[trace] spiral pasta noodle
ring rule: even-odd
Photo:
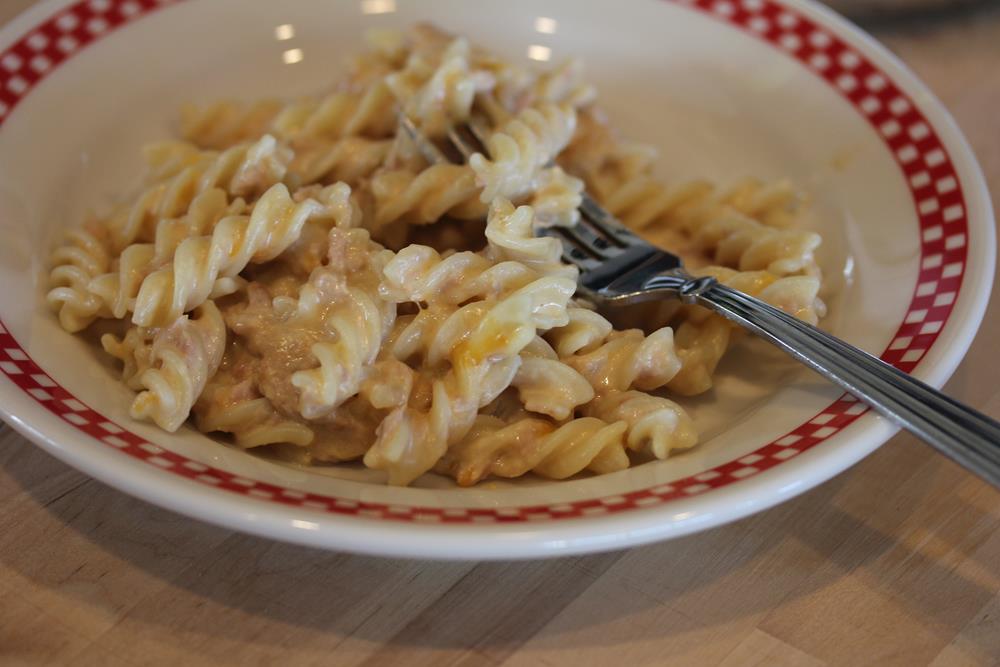
[[[441,302],[456,304],[475,298],[481,299],[498,296],[521,287],[537,278],[540,274],[522,263],[513,261],[492,262],[481,254],[465,251],[444,256],[428,246],[411,245],[398,252],[384,269],[384,282],[381,290],[384,297],[400,302],[406,301],[430,303]],[[569,278],[564,275],[556,277]]]
[[[515,478],[530,472],[553,479],[565,479],[586,469],[600,474],[622,470],[630,465],[625,449],[625,433],[628,425],[621,421],[610,423],[591,417],[578,418],[560,425],[542,419],[526,418],[507,425],[495,418],[484,416],[478,419],[477,427],[459,444],[449,449],[438,469],[455,478],[459,485],[470,486],[488,476]]]
[[[675,348],[673,330],[669,327],[663,327],[648,335],[637,329],[612,332],[592,349],[562,358],[562,362],[574,369],[589,381],[596,391],[623,391],[633,387],[645,390],[656,389],[666,385],[677,375],[683,364]],[[559,329],[548,333],[551,340],[559,342]]]
[[[596,396],[591,382],[578,371],[571,366],[558,359],[554,351],[538,338],[541,344],[536,346],[530,352],[526,349],[522,351],[520,364],[509,386],[517,390],[520,400],[526,410],[534,413],[543,414],[560,421],[570,418],[576,408],[589,402]]]
[[[728,348],[732,332],[732,326],[720,317],[707,317],[703,319],[691,319],[681,322],[676,330],[674,339],[676,354],[680,361],[680,368],[667,384],[670,390],[680,395],[691,396],[703,393],[713,386],[713,376],[717,366]]]
[[[377,304],[371,296],[360,290],[352,290],[345,297],[337,312],[328,316],[324,325],[337,337],[331,342],[320,342],[313,345],[312,353],[320,364],[317,368],[295,372],[291,377],[291,383],[301,391],[301,412],[306,419],[316,418],[340,405],[347,398],[356,394],[360,389],[365,367],[373,363],[381,344],[382,333],[380,312]]]
[[[480,190],[474,173],[465,165],[438,164],[416,172],[405,169],[386,170],[374,175],[370,185],[374,200],[374,213],[373,228],[378,230],[394,222],[403,222],[411,224],[428,224],[436,221],[446,214],[458,218],[475,218],[481,217],[486,208],[478,199]]]
[[[133,326],[128,328],[120,339],[112,334],[106,334],[101,337],[101,343],[104,350],[122,363],[121,379],[128,388],[138,391],[143,386],[140,379],[145,371],[152,366],[152,340],[155,332],[146,328]]]
[[[826,313],[826,307],[819,295],[821,282],[818,277],[809,275],[782,277],[766,271],[736,271],[722,267],[706,267],[698,271],[698,275],[711,275],[723,283],[750,295],[755,296],[793,316],[815,325]]]
[[[561,262],[562,244],[558,239],[550,237],[535,237],[536,218],[534,208],[527,206],[514,207],[508,200],[497,198],[491,204],[484,233],[487,240],[487,254],[492,259],[518,262],[531,268],[544,275],[559,275],[575,279],[578,275],[575,267],[567,265]]]
[[[269,189],[256,204],[250,216],[231,216],[223,219],[215,227],[211,235],[187,239],[176,250],[172,264],[149,275],[142,282],[136,301],[133,322],[142,326],[157,326],[170,321],[204,302],[210,295],[217,279],[235,276],[252,261],[260,263],[274,259],[294,242],[307,219],[320,213],[323,209],[317,201],[309,199],[297,204],[293,202],[285,186],[278,184]]]
[[[368,468],[386,471],[388,483],[392,485],[406,485],[432,468],[446,451],[450,442],[464,434],[470,428],[479,408],[489,402],[478,384],[469,387],[470,373],[465,373],[466,384],[461,386],[457,375],[451,374],[444,379],[432,381],[430,404],[426,409],[401,407],[392,411],[379,425],[375,441],[362,460]],[[488,367],[481,367],[477,370],[486,371]]]
[[[387,252],[369,240],[368,233],[364,229],[335,227],[329,231],[326,263],[314,270],[307,283],[292,295],[277,293],[256,281],[248,286],[246,302],[233,304],[227,311],[227,323],[252,354],[258,355],[257,386],[260,392],[285,414],[301,416],[310,421],[332,417],[339,406],[360,392],[375,369],[376,354],[381,350],[383,337],[391,330],[395,316],[395,305],[378,299],[378,277]],[[379,388],[377,376],[366,391],[384,407],[386,388]]]
[[[575,129],[576,117],[572,107],[561,107],[554,104],[545,104],[537,108],[527,108],[487,138],[485,143],[490,157],[477,153],[470,157],[469,164],[484,187],[481,196],[482,202],[489,202],[498,197],[517,199],[528,193],[542,168],[554,159],[559,152],[567,145]]]
[[[150,226],[160,219],[177,217],[183,214],[197,195],[213,188],[221,188],[234,197],[258,194],[283,179],[291,153],[268,134],[254,143],[235,146],[219,154],[208,152],[202,154],[199,159],[162,182],[145,190],[130,207],[125,207],[112,218],[110,228],[113,247],[119,252],[130,244],[148,234]]]
[[[108,233],[103,224],[93,220],[85,228],[71,231],[68,235],[68,240],[54,252],[51,259],[53,266],[49,275],[49,290],[46,296],[46,301],[52,309],[57,311],[60,325],[68,332],[80,331],[89,326],[99,315],[110,314],[104,301],[90,290],[90,281],[109,270],[111,263],[111,254],[109,250]]]
[[[221,363],[226,341],[226,327],[219,310],[210,300],[196,310],[194,320],[182,315],[175,323],[160,330],[153,336],[150,352],[150,366],[139,375],[139,383],[145,388],[134,399],[130,412],[132,418],[152,420],[165,431],[176,431],[188,417],[190,410]]]
[[[177,247],[185,238],[206,234],[222,216],[241,214],[244,204],[241,199],[230,204],[224,191],[215,187],[195,197],[185,215],[178,218],[160,220],[157,224],[153,242],[132,244],[124,249],[119,256],[116,270],[93,278],[88,285],[88,290],[102,300],[110,311],[112,317],[123,318],[132,310],[142,282],[152,269],[169,261]]]
[[[542,72],[532,84],[531,97],[536,100],[567,105],[573,107],[584,107],[592,103],[596,97],[596,89],[583,79],[584,69],[582,62],[577,59],[569,59],[561,63],[551,70]]]
[[[666,459],[674,450],[691,448],[697,442],[697,436],[691,419],[680,405],[666,398],[632,390],[624,392],[610,392],[597,398],[586,406],[583,411],[588,416],[625,424],[624,437],[629,451],[648,453],[658,459]]]
[[[583,181],[569,175],[558,166],[542,169],[535,180],[535,190],[530,202],[535,212],[537,224],[542,227],[571,226],[577,223],[580,217],[579,209],[582,203]]]
[[[378,81],[359,92],[334,92],[318,100],[307,100],[287,105],[274,118],[271,127],[276,136],[294,142],[319,139],[334,139],[358,135],[378,138],[390,135],[395,124],[392,105],[392,94],[384,81]]]
[[[675,348],[681,364],[680,370],[667,384],[668,388],[681,395],[694,395],[709,390],[713,384],[712,378],[719,362],[728,348],[733,335],[736,331],[732,323],[699,307],[683,307],[676,318]],[[796,276],[780,277],[765,271],[740,272],[722,267],[707,267],[698,271],[698,275],[710,275],[724,283],[753,296],[811,324],[816,324],[826,311],[825,305],[818,295],[820,280],[814,276]]]
[[[397,325],[386,343],[393,357],[404,362],[415,362],[424,366],[435,367],[447,361],[452,350],[468,335],[468,331],[485,316],[489,304],[484,301],[476,301],[460,307],[433,303],[422,309],[415,315],[406,315],[398,318]]]
[[[771,227],[789,228],[795,225],[805,203],[805,196],[787,180],[781,180],[769,183],[764,183],[757,179],[749,178],[737,184],[724,193],[722,201],[745,215]]]
[[[170,174],[169,178],[145,191],[133,206],[123,211],[97,234],[88,230],[79,230],[71,234],[69,243],[57,250],[53,257],[55,265],[50,275],[51,288],[47,300],[59,313],[61,325],[69,331],[80,331],[98,317],[124,317],[138,293],[138,285],[153,266],[168,260],[177,244],[188,235],[202,233],[212,226],[222,212],[235,213],[241,206],[226,210],[222,200],[229,195],[220,185],[232,192],[253,192],[257,184],[275,182],[283,178],[286,155],[273,138],[266,136],[254,143],[237,146],[221,154],[192,152],[176,145],[152,149],[164,173]],[[132,244],[150,225],[155,220],[154,232],[148,243]],[[116,270],[111,272],[111,252],[119,252]],[[164,152],[176,155],[165,157]]]
[[[340,139],[315,141],[296,151],[294,159],[290,163],[286,182],[292,187],[300,187],[304,184],[345,182],[352,185],[371,175],[385,160],[391,147],[391,142],[387,140],[374,140],[361,137],[347,137]]]
[[[202,108],[189,104],[181,107],[180,132],[182,138],[202,148],[222,150],[241,142],[266,134],[271,123],[283,106],[276,100],[264,100],[248,104],[231,101],[218,102]]]
[[[418,53],[411,57],[403,69],[386,77],[387,84],[401,104],[404,113],[418,124],[425,134],[432,137],[442,136],[450,126],[469,119],[475,95],[490,89],[493,83],[492,77],[486,72],[473,70],[470,66],[470,46],[466,39],[460,38],[451,42],[441,55],[436,66]]]
[[[329,413],[348,398],[357,394],[382,347],[383,340],[394,323],[395,308],[380,299],[378,293],[379,278],[385,259],[380,246],[370,243],[367,231],[359,229],[347,230],[335,229],[330,231],[331,245],[347,248],[330,262],[327,274],[316,271],[300,295],[299,315],[319,319],[330,338],[313,343],[311,351],[320,365],[315,368],[297,371],[291,375],[291,382],[300,392],[300,412],[306,419],[314,419]],[[332,289],[322,289],[325,280],[344,284]],[[348,256],[352,251],[361,257],[357,259]]]
[[[162,182],[188,167],[196,164],[208,155],[198,146],[187,141],[175,140],[167,140],[146,144],[142,149],[143,156],[147,171],[145,181],[150,184]]]
[[[818,273],[815,252],[821,240],[817,233],[791,227],[788,220],[798,205],[796,193],[783,183],[767,188],[754,181],[746,181],[727,194],[719,195],[713,186],[703,181],[695,181],[672,187],[663,186],[651,176],[649,166],[650,155],[643,150],[624,153],[618,160],[613,177],[601,177],[600,168],[587,179],[599,184],[600,198],[605,207],[627,225],[639,231],[661,227],[680,234],[710,263],[740,270],[765,270],[780,276]]]

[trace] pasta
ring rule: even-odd
[[[542,168],[557,156],[569,141],[575,131],[576,115],[572,108],[561,107],[554,104],[546,104],[538,108],[529,107],[513,118],[486,139],[486,145],[490,158],[478,153],[471,156],[469,163],[476,174],[482,188],[481,201],[490,202],[499,197],[510,199],[520,198],[530,191]]]
[[[197,195],[213,188],[221,188],[234,197],[260,193],[283,178],[291,152],[268,134],[254,143],[234,146],[221,153],[209,152],[202,153],[190,164],[144,191],[131,206],[122,207],[114,216],[110,228],[113,247],[118,252],[137,240],[149,240],[150,228],[158,220],[180,216],[187,210]]]
[[[100,315],[109,314],[105,301],[90,290],[91,281],[111,268],[111,255],[108,230],[100,221],[89,221],[82,229],[70,231],[66,242],[54,251],[51,258],[52,267],[49,277],[49,291],[46,297],[47,303],[57,311],[60,324],[66,331],[75,332],[85,329]]]
[[[318,216],[324,209],[312,198],[296,204],[283,184],[276,184],[261,197],[250,216],[230,216],[218,221],[211,234],[187,239],[178,246],[171,265],[153,272],[142,281],[136,300],[133,322],[143,326],[163,325],[202,303],[214,293],[219,296],[232,290],[226,283],[216,288],[220,279],[232,279],[251,262],[261,263],[275,259],[296,240],[305,222],[311,217]]]
[[[220,369],[209,382],[194,407],[197,427],[204,432],[224,432],[232,434],[236,445],[248,449],[270,445],[287,444],[303,447],[310,445],[314,438],[314,432],[307,425],[297,420],[285,418],[271,402],[260,393],[254,380],[258,363],[243,347],[234,343],[227,349]]]
[[[521,351],[520,364],[510,386],[517,390],[520,401],[527,411],[546,415],[559,421],[569,419],[576,408],[590,402],[595,396],[595,391],[591,383],[574,368],[560,360],[553,349],[542,338],[537,338]]]
[[[150,348],[149,367],[137,377],[144,390],[136,396],[129,413],[136,419],[148,418],[167,431],[175,431],[187,418],[195,402],[204,389],[208,380],[219,369],[226,341],[226,327],[217,306],[210,300],[196,309],[197,319],[190,319],[184,314],[169,326],[161,329],[153,336]]]
[[[112,334],[106,334],[101,337],[101,343],[104,350],[122,363],[121,379],[126,386],[134,390],[138,390],[142,388],[141,378],[144,372],[152,366],[152,344],[153,332],[145,328],[132,326],[127,329],[120,339]]]
[[[246,205],[240,199],[230,204],[224,190],[214,188],[195,197],[185,215],[177,218],[163,218],[157,224],[153,242],[132,244],[124,249],[119,256],[116,270],[93,278],[88,285],[89,291],[100,299],[110,312],[112,317],[122,318],[134,309],[135,301],[143,281],[153,267],[161,266],[171,260],[176,249],[186,238],[201,235],[212,229],[221,218],[241,213]]]
[[[559,275],[576,279],[577,271],[575,267],[564,264],[560,259],[562,252],[561,242],[556,238],[534,236],[534,227],[539,224],[537,220],[536,209],[526,206],[516,208],[507,200],[497,198],[493,203],[484,232],[487,242],[487,255],[494,260],[510,260],[526,266],[546,275]]]
[[[479,202],[479,189],[475,181],[475,174],[466,166],[446,164],[440,164],[415,172],[405,169],[390,169],[374,174],[370,185],[374,200],[374,229],[379,230],[396,221],[414,224],[428,224],[436,221],[446,214],[457,218],[474,218],[483,216],[486,207]]]
[[[385,254],[374,244],[370,250],[367,230],[330,230],[330,262],[325,270],[314,271],[309,283],[301,290],[296,317],[320,320],[327,336],[312,345],[311,352],[319,364],[316,368],[298,371],[292,374],[290,383],[300,391],[300,413],[309,420],[328,413],[359,391],[368,367],[374,363],[395,316],[395,309],[379,298],[378,287]]]
[[[542,227],[563,226],[570,226],[579,221],[579,209],[582,203],[583,181],[569,175],[559,167],[555,166],[541,170],[534,183],[535,190],[530,203],[535,212],[535,223]]]
[[[449,450],[441,462],[440,469],[453,477],[462,485],[471,485],[488,475],[503,477],[518,477],[530,471],[554,479],[563,479],[584,470],[600,473],[614,472],[628,468],[629,460],[625,450],[625,433],[628,425],[621,421],[610,423],[591,417],[581,417],[559,425],[538,418],[526,418],[507,425],[497,418],[481,417],[478,426],[468,438]]]
[[[406,484],[433,467],[449,446],[464,436],[472,425],[478,410],[493,400],[512,380],[520,360],[519,353],[535,338],[537,330],[551,328],[565,321],[565,306],[575,289],[575,282],[565,278],[541,277],[497,300],[486,300],[463,307],[466,312],[473,311],[462,334],[446,352],[450,366],[441,379],[433,381],[430,405],[425,409],[410,407],[396,409],[383,423],[377,439],[363,459],[368,467],[387,471],[391,483]]]
[[[289,166],[288,182],[293,188],[305,184],[343,182],[355,186],[364,178],[369,176],[385,161],[391,147],[391,142],[387,140],[374,140],[361,137],[346,137],[341,139],[317,141],[297,151],[293,160]]]
[[[597,398],[584,409],[584,414],[604,419],[613,419],[626,423],[625,436],[628,449],[638,452],[646,452],[659,460],[667,458],[673,450],[691,448],[696,442],[697,436],[691,419],[680,405],[666,398],[637,391],[619,392],[612,391]]]
[[[345,464],[368,467],[390,484],[409,485],[428,473],[448,476],[461,486],[531,474],[550,479],[619,472],[642,462],[667,459],[697,444],[697,431],[683,399],[711,390],[717,367],[739,334],[731,323],[696,306],[675,303],[639,328],[622,328],[575,294],[579,270],[563,261],[562,243],[538,230],[577,223],[584,188],[626,224],[683,257],[692,274],[713,277],[813,324],[825,316],[817,251],[821,238],[800,224],[809,201],[791,183],[746,179],[725,190],[703,180],[664,184],[653,178],[654,150],[619,140],[604,118],[578,61],[567,61],[543,72],[521,67],[429,25],[418,25],[407,31],[381,31],[324,94],[291,100],[223,101],[181,109],[177,137],[145,147],[146,177],[137,195],[71,233],[53,254],[47,300],[65,330],[76,333],[103,319],[101,345],[120,365],[122,382],[135,393],[129,414],[172,432],[189,423],[243,448],[302,465]],[[440,145],[457,124],[474,121],[485,126],[483,148],[464,163],[429,163],[407,133],[396,128],[399,112]]]
[[[402,70],[387,76],[386,83],[400,102],[405,113],[418,124],[422,131],[429,136],[438,137],[444,135],[450,126],[468,119],[471,113],[475,95],[492,88],[493,78],[487,71],[471,71],[469,62],[470,48],[467,40],[460,38],[453,41],[441,54],[436,67],[420,54],[413,54]]]
[[[652,175],[653,153],[642,148],[607,146],[613,144],[606,126],[591,118],[574,139],[576,146],[570,146],[567,166],[578,174],[599,197],[608,210],[629,226],[639,231],[657,227],[672,233],[669,238],[683,238],[691,249],[714,264],[741,270],[766,270],[779,276],[794,275],[819,275],[814,253],[821,240],[817,233],[791,227],[789,221],[799,204],[798,197],[784,184],[768,187],[752,181],[746,181],[730,192],[720,196],[712,185],[704,181],[694,181],[671,187],[659,183]],[[578,162],[573,161],[574,154],[581,154]]]
[[[390,90],[384,81],[380,80],[360,91],[334,92],[319,100],[306,100],[288,105],[277,114],[272,123],[272,129],[278,137],[295,142],[319,139],[335,139],[356,135],[369,136],[375,138],[389,136],[395,124]]]
[[[633,387],[645,390],[653,390],[668,384],[681,368],[682,362],[675,352],[673,332],[670,327],[663,327],[647,336],[637,329],[613,332],[592,350],[563,358],[562,362],[577,370],[598,392],[623,391]]]
[[[231,101],[218,102],[202,109],[190,104],[182,107],[180,121],[180,134],[183,139],[205,149],[223,149],[266,133],[282,105],[277,100],[264,100],[247,106]]]

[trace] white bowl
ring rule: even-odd
[[[0,408],[10,423],[55,456],[126,492],[197,518],[266,536],[329,548],[384,554],[448,558],[532,557],[618,548],[706,529],[781,502],[835,475],[876,448],[896,429],[811,374],[782,361],[757,340],[727,358],[716,394],[693,405],[704,441],[688,454],[611,475],[563,482],[524,481],[459,489],[432,477],[413,488],[386,488],[358,469],[303,469],[275,464],[219,444],[189,429],[172,436],[127,418],[128,393],[96,348],[63,332],[43,304],[47,256],[63,229],[79,224],[83,214],[135,189],[141,143],[166,135],[181,101],[296,94],[323,89],[338,58],[359,49],[361,28],[431,20],[518,59],[525,54],[584,57],[610,116],[628,135],[663,148],[663,176],[709,176],[724,182],[742,176],[791,177],[810,191],[825,241],[823,263],[835,292],[825,328],[934,385],[942,385],[960,361],[981,320],[993,276],[994,224],[985,185],[973,156],[951,118],[922,84],[886,50],[827,10],[800,0],[745,0],[597,3],[557,0],[470,4],[459,0],[360,0],[360,4],[310,0],[292,2],[107,0],[74,3],[54,0],[36,6],[0,31],[0,165],[5,176],[0,193],[2,295],[0,299]],[[275,40],[278,25],[294,25],[294,39]],[[282,53],[301,48],[302,61],[286,66]]]

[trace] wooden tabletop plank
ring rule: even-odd
[[[781,506],[715,530],[629,551],[536,562],[444,563],[335,554],[247,536],[186,519],[115,491],[56,461],[4,426],[0,435],[0,664],[132,665],[137,664],[236,665],[270,664],[580,666],[594,664],[647,665],[1000,665],[1000,493],[903,433],[851,470]],[[977,152],[994,193],[1000,193],[1000,67],[1000,11],[947,23],[909,23],[877,33],[945,100]],[[1000,416],[995,341],[1000,340],[1000,295],[994,295],[981,331],[946,391],[994,416]],[[33,1],[3,0],[0,24]]]

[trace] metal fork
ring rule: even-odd
[[[680,258],[640,239],[584,192],[578,223],[570,227],[539,228],[538,233],[563,240],[563,260],[580,268],[579,292],[599,306],[615,306],[671,298],[706,307],[760,336],[814,370],[982,478],[1000,488],[1000,423],[962,404],[879,359],[764,302],[718,282],[714,277],[693,277],[684,270]],[[490,129],[484,121],[475,118],[464,125],[449,129],[448,141],[465,161],[476,152],[488,153],[485,148]],[[400,127],[410,136],[423,156],[432,164],[452,161],[403,114],[399,116]]]

